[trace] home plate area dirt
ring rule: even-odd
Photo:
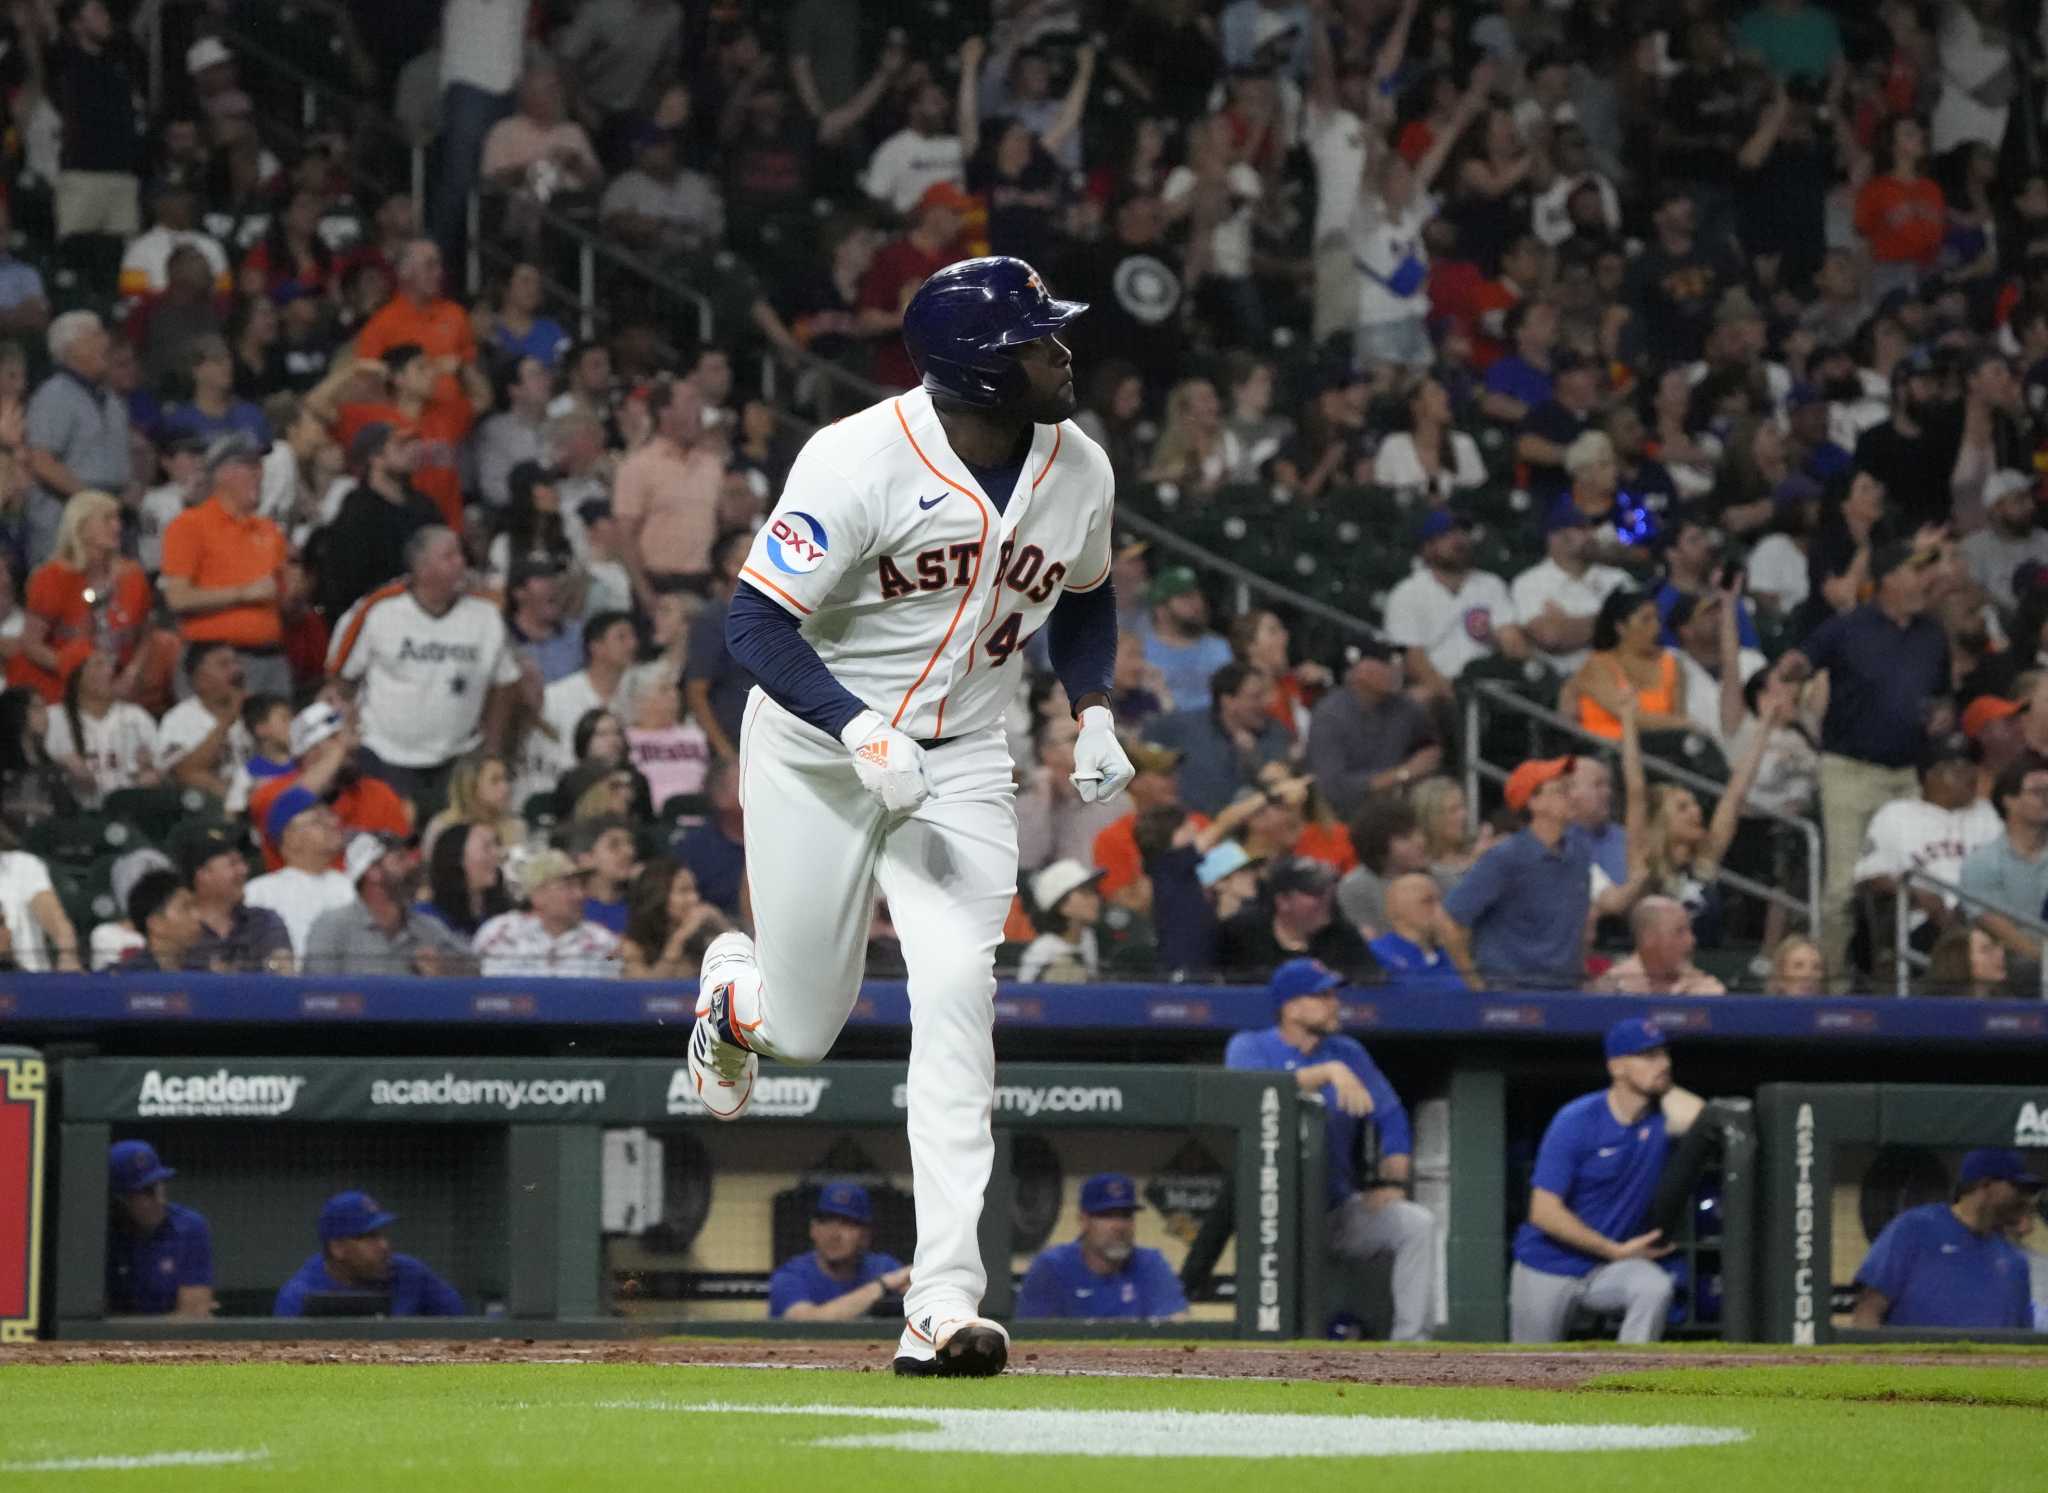
[[[1142,1345],[1022,1342],[1013,1347],[1011,1373],[1041,1376],[1144,1376],[1260,1379],[1441,1387],[1469,1386],[1569,1390],[1600,1376],[1654,1369],[1874,1363],[1956,1363],[1954,1357],[1918,1356],[1673,1353],[1598,1351],[1545,1352],[1340,1349],[1315,1346],[1255,1348],[1226,1344]],[[394,1365],[486,1363],[660,1364],[888,1371],[889,1344],[864,1342],[729,1342],[682,1340],[593,1342],[508,1339],[491,1341],[40,1343],[0,1349],[0,1364],[176,1364],[283,1363]],[[2048,1357],[2000,1357],[2000,1368],[2048,1367]]]

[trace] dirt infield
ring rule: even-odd
[[[1192,1343],[1176,1346],[1030,1342],[1016,1344],[1011,1372],[1047,1376],[1146,1376],[1261,1379],[1433,1387],[1487,1387],[1568,1390],[1607,1374],[1655,1369],[1863,1363],[1895,1365],[1967,1363],[1954,1355],[1834,1355],[1625,1352],[1608,1349],[1555,1352],[1391,1350]],[[878,1343],[658,1340],[587,1342],[508,1339],[483,1341],[146,1343],[54,1342],[0,1349],[0,1365],[262,1363],[406,1365],[509,1363],[657,1364],[888,1371],[889,1347]],[[2048,1368],[2048,1356],[2004,1356],[1976,1361],[2008,1368]]]

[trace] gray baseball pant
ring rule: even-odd
[[[1329,1214],[1329,1243],[1332,1253],[1347,1260],[1362,1263],[1392,1255],[1391,1290],[1393,1313],[1390,1340],[1416,1341],[1428,1338],[1436,1218],[1427,1208],[1406,1199],[1394,1199],[1370,1208],[1364,1194],[1354,1194]]]
[[[1674,1288],[1673,1278],[1657,1264],[1640,1258],[1604,1263],[1582,1278],[1537,1271],[1518,1261],[1513,1265],[1510,1281],[1511,1340],[1517,1343],[1560,1342],[1574,1310],[1581,1306],[1601,1314],[1622,1311],[1625,1315],[1617,1340],[1622,1343],[1646,1343],[1661,1340]]]

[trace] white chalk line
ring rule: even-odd
[[[591,1408],[686,1413],[828,1417],[903,1423],[903,1430],[819,1433],[805,1438],[811,1445],[830,1448],[883,1449],[914,1452],[1133,1457],[1378,1457],[1470,1452],[1574,1452],[1671,1449],[1740,1443],[1750,1436],[1746,1430],[1687,1425],[1566,1424],[1436,1418],[1181,1411],[1004,1410],[813,1405],[797,1406],[640,1400],[600,1401]]]
[[[110,1471],[146,1470],[181,1467],[203,1467],[237,1465],[264,1461],[270,1456],[266,1449],[250,1450],[204,1450],[170,1451],[132,1455],[103,1455],[0,1463],[0,1473]]]

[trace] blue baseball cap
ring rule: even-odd
[[[1287,961],[1277,968],[1269,983],[1269,995],[1276,1011],[1294,998],[1324,993],[1343,984],[1343,977],[1316,959],[1304,957]]]
[[[1560,494],[1554,499],[1546,513],[1543,532],[1547,535],[1567,529],[1589,527],[1593,521],[1575,503],[1570,492]]]
[[[110,1192],[129,1193],[141,1191],[175,1176],[176,1172],[162,1163],[157,1152],[149,1143],[139,1140],[127,1140],[111,1145],[108,1158]]]
[[[322,1208],[318,1224],[318,1235],[323,1244],[334,1240],[365,1236],[382,1230],[398,1220],[399,1215],[385,1210],[367,1193],[359,1190],[341,1192],[330,1198]]]
[[[1416,525],[1415,533],[1417,544],[1425,544],[1455,529],[1470,530],[1473,526],[1472,521],[1443,507],[1432,507],[1422,515]]]
[[[1200,886],[1206,890],[1236,872],[1261,863],[1248,854],[1241,843],[1227,839],[1219,843],[1204,855],[1197,864],[1196,875]]]
[[[1094,1174],[1084,1182],[1080,1197],[1080,1213],[1091,1216],[1120,1211],[1134,1211],[1137,1205],[1137,1192],[1133,1178],[1117,1171]]]
[[[872,1214],[870,1194],[862,1185],[847,1181],[837,1181],[825,1185],[820,1191],[813,1209],[813,1217],[836,1217],[864,1225],[871,1221]]]
[[[1663,1029],[1648,1018],[1636,1017],[1617,1022],[1606,1033],[1604,1046],[1606,1057],[1610,1059],[1639,1054],[1669,1046],[1669,1039]]]
[[[1983,1148],[1970,1151],[1962,1159],[1959,1181],[1965,1186],[1984,1180],[2003,1180],[2023,1189],[2041,1189],[2044,1184],[2043,1177],[2028,1170],[2025,1161],[2016,1150],[2001,1148]]]

